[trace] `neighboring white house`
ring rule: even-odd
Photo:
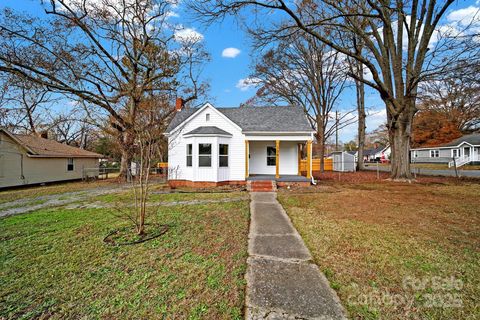
[[[475,133],[473,134],[465,135],[448,143],[433,147],[415,148],[411,150],[411,163],[448,163],[450,167],[454,165],[454,158],[456,166],[458,167],[469,163],[480,162],[480,133]]]
[[[391,151],[391,149],[389,145],[385,146],[376,146],[376,147],[372,149],[368,149],[364,150],[363,157],[364,155],[364,161],[367,162],[381,161],[388,160],[390,159]]]
[[[84,168],[92,169],[97,168],[97,170],[89,170],[89,176],[98,175],[99,158],[103,157],[102,155],[66,145],[54,141],[31,135],[24,135],[14,134],[0,127],[0,188],[59,181],[80,179],[84,177]]]
[[[216,108],[208,103],[201,107],[188,109],[177,103],[177,112],[167,129],[168,145],[169,181],[171,185],[197,185],[244,184],[247,179],[268,179],[280,181],[310,181],[300,176],[301,145],[306,145],[310,168],[307,172],[307,178],[311,179],[311,145],[314,132],[302,109],[298,107],[262,107]]]

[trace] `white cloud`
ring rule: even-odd
[[[204,39],[204,36],[193,28],[185,28],[175,31],[175,39],[178,41],[189,41],[191,40],[200,41]]]
[[[241,52],[239,49],[232,47],[228,47],[230,48],[225,48],[222,52],[222,57],[227,58],[234,58],[238,56]]]
[[[251,88],[256,87],[259,83],[260,82],[259,79],[255,78],[244,78],[237,81],[236,87],[242,91],[246,91],[250,89]]]
[[[462,26],[467,26],[473,23],[476,24],[476,23],[480,23],[480,7],[470,6],[469,7],[460,9],[453,11],[447,15],[447,20],[454,23],[457,23]]]

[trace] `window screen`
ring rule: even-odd
[[[67,171],[74,171],[74,159],[72,158],[68,158],[67,161]]]
[[[186,165],[187,167],[191,167],[192,165],[193,157],[192,159],[193,153],[193,145],[191,144],[187,144],[186,149]]]
[[[219,166],[222,167],[228,167],[228,145],[226,144],[220,144],[219,147]]]
[[[199,163],[199,167],[210,167],[211,165],[211,153],[212,151],[211,144],[199,144],[199,158],[198,156]]]
[[[274,147],[268,146],[267,149],[267,166],[276,166],[276,148]]]

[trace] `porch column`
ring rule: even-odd
[[[307,171],[306,176],[309,180],[311,177],[312,157],[312,141],[310,140],[308,141],[307,142]]]
[[[300,177],[301,175],[301,161],[302,157],[301,150],[301,144],[297,144],[297,148],[298,164],[298,173],[297,173]]]
[[[280,177],[279,172],[279,163],[280,147],[280,141],[278,140],[276,140],[276,171],[275,178],[279,178]]]
[[[248,178],[249,176],[249,141],[247,140],[245,140],[245,178]]]

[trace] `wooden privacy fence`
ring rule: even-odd
[[[331,158],[325,158],[324,161],[324,170],[327,171],[333,171],[333,159]],[[320,159],[312,159],[312,171],[320,171]],[[306,171],[307,169],[307,160],[305,159],[300,161],[300,171]]]

